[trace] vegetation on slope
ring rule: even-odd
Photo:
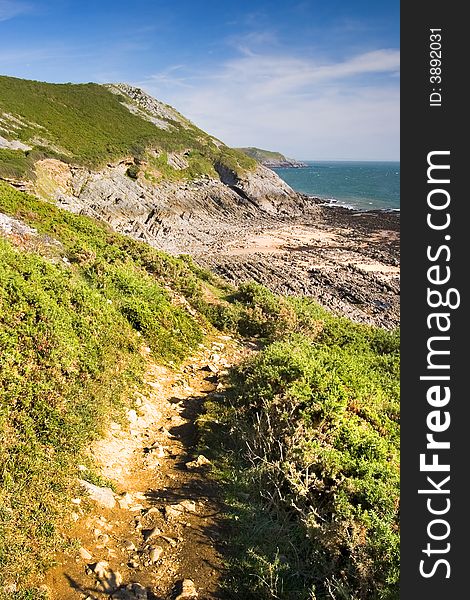
[[[390,600],[398,598],[399,552],[399,342],[397,334],[357,324],[333,316],[307,300],[283,300],[254,284],[248,284],[238,293],[238,302],[256,313],[258,333],[263,314],[266,346],[232,375],[231,403],[213,403],[203,421],[205,452],[211,451],[225,485],[233,536],[233,553],[226,597],[253,599],[268,598],[324,600]],[[222,423],[222,428],[214,428],[214,422]]]
[[[281,161],[285,161],[287,160],[285,156],[279,152],[266,150],[254,147],[245,147],[237,149],[243,152],[250,157],[258,161],[259,162],[263,162],[267,160]]]
[[[0,176],[11,179],[22,179],[27,172],[32,172],[34,161],[31,156],[30,151],[27,155],[23,150],[15,150],[4,148],[0,148]]]
[[[398,334],[359,325],[331,315],[309,300],[282,298],[255,284],[246,284],[233,291],[184,257],[175,258],[113,232],[103,224],[64,211],[0,182],[0,210],[36,228],[39,235],[0,241],[0,465],[0,583],[16,581],[23,587],[45,568],[63,542],[58,525],[67,524],[69,501],[76,491],[77,467],[88,444],[105,430],[110,419],[120,419],[138,387],[143,367],[142,346],[148,346],[156,359],[167,364],[180,362],[203,338],[212,325],[257,340],[261,350],[232,373],[229,398],[210,405],[201,425],[203,451],[213,459],[225,488],[234,539],[226,597],[251,598],[381,600],[397,598],[398,554]],[[33,598],[33,592],[18,592],[14,598]]]
[[[138,384],[143,365],[140,347],[148,345],[156,359],[165,363],[178,363],[203,339],[203,325],[180,306],[182,296],[202,305],[202,281],[194,275],[188,262],[169,257],[143,244],[113,233],[93,220],[68,213],[28,195],[23,194],[0,182],[0,212],[16,217],[36,228],[40,235],[16,246],[0,237],[0,466],[0,581],[26,581],[45,568],[62,541],[57,528],[68,521],[71,494],[77,494],[74,483],[83,451],[93,439],[104,431],[111,418],[119,419]]]
[[[196,167],[198,153],[213,166],[219,163],[237,173],[252,168],[256,163],[244,154],[214,141],[212,137],[188,122],[183,122],[167,119],[168,129],[162,128],[129,111],[123,103],[131,100],[126,96],[115,94],[105,87],[94,83],[80,84],[53,84],[0,76],[0,135],[9,139],[19,140],[46,156],[93,168],[97,168],[124,158],[133,158],[140,161],[148,148],[164,152],[193,152],[195,156],[193,163],[193,175],[205,174]],[[13,162],[21,177],[30,174],[30,151],[14,151],[14,155],[6,156],[5,151],[0,150],[0,176],[11,176],[12,168],[6,162]]]

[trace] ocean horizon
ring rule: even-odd
[[[273,169],[283,180],[295,190],[307,195],[320,198],[335,206],[341,206],[361,211],[376,210],[400,211],[400,161],[306,161],[307,166],[292,168],[277,168]]]

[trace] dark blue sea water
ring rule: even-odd
[[[332,162],[320,161],[306,161],[309,166],[297,168],[282,168],[274,169],[279,176],[294,189],[305,194],[328,200],[332,203],[362,211],[367,210],[400,210],[400,162],[362,162],[336,161]]]

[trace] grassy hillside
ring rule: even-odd
[[[257,285],[247,284],[235,295],[248,312],[242,324],[252,326],[265,340],[265,348],[232,374],[230,402],[215,402],[203,420],[203,450],[219,465],[219,477],[225,483],[226,499],[231,508],[226,515],[232,531],[232,550],[226,592],[228,598],[302,600],[398,600],[399,569],[399,332],[388,332],[335,317],[306,299],[291,300],[279,298]]]
[[[70,499],[80,494],[74,483],[87,446],[105,431],[110,419],[121,420],[140,384],[145,361],[143,347],[148,347],[156,360],[169,366],[180,363],[213,327],[256,340],[262,350],[231,374],[229,397],[210,405],[201,426],[203,452],[213,460],[225,492],[233,539],[227,582],[227,597],[251,598],[379,600],[397,598],[398,550],[398,334],[361,326],[333,316],[308,300],[282,298],[255,284],[245,284],[235,291],[184,258],[175,258],[109,230],[105,225],[64,211],[0,182],[0,212],[16,218],[36,229],[37,235],[0,237],[0,596],[3,582],[18,582],[18,592],[7,599],[39,598],[30,587],[64,544],[61,533],[70,517]]]
[[[78,474],[77,469],[90,442],[102,433],[111,419],[122,420],[124,408],[132,404],[133,390],[138,389],[144,362],[140,347],[148,345],[157,361],[168,364],[180,362],[203,338],[203,325],[172,300],[172,294],[181,295],[202,306],[203,281],[193,273],[189,263],[169,257],[133,240],[114,234],[101,224],[60,210],[31,196],[25,195],[0,182],[0,212],[17,217],[37,229],[39,234],[25,241],[13,237],[15,244],[0,236],[0,463],[0,581],[27,581],[48,565],[52,555],[63,543],[57,526],[63,527],[70,517],[70,498],[79,494],[74,483]]]
[[[25,176],[31,173],[31,163],[44,156],[58,158],[70,163],[96,168],[123,158],[134,158],[138,162],[149,148],[162,152],[187,152],[192,176],[206,174],[208,164],[201,164],[201,157],[209,163],[214,174],[214,165],[219,163],[237,172],[252,168],[256,164],[243,153],[216,142],[213,138],[184,119],[178,120],[166,119],[166,128],[159,127],[138,114],[133,114],[123,103],[133,104],[129,97],[113,93],[108,88],[94,83],[80,84],[53,84],[0,76],[0,135],[9,140],[18,140],[33,148],[25,151],[0,149],[0,176],[8,177]]]

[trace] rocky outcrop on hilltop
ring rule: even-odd
[[[154,98],[141,89],[124,83],[117,83],[115,84],[107,84],[104,86],[112,92],[119,95],[123,95],[129,99],[128,101],[123,103],[126,108],[135,114],[153,123],[158,127],[165,129],[169,129],[171,121],[177,122],[184,127],[191,123],[172,107]]]

